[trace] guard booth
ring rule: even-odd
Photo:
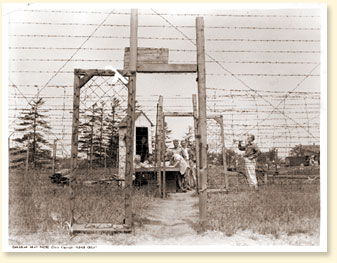
[[[152,154],[152,129],[154,126],[153,124],[143,111],[140,111],[135,113],[135,122],[134,143],[135,147],[134,148],[134,155],[141,155],[141,161],[144,162],[149,154]],[[119,123],[119,176],[123,178],[125,174],[126,152],[126,146],[125,142],[127,130],[127,116]]]

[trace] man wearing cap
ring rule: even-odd
[[[181,146],[179,144],[179,140],[175,139],[173,141],[173,148],[168,149],[173,153],[171,154],[177,154],[181,155],[182,154],[182,150],[183,150]]]
[[[238,148],[239,150],[244,151],[245,151],[244,157],[246,174],[248,182],[251,188],[254,188],[257,192],[258,190],[258,186],[255,169],[256,169],[256,161],[257,157],[261,154],[260,150],[257,145],[252,142],[256,139],[254,135],[248,135],[247,139],[247,143],[246,145],[242,145],[242,141],[239,141]]]

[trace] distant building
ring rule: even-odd
[[[135,113],[135,121],[134,144],[134,155],[141,155],[141,161],[143,162],[146,158],[148,154],[152,154],[152,130],[153,124],[144,112],[140,111]],[[124,178],[125,174],[126,152],[126,146],[127,120],[127,116],[119,123],[119,176]]]
[[[301,145],[297,148],[299,148],[299,153],[298,151],[297,156],[289,156],[285,158],[286,164],[286,166],[297,166],[302,164],[306,166],[310,166],[310,158],[313,156],[317,161],[319,165],[320,163],[320,145],[316,145],[315,144],[311,145]]]
[[[320,154],[320,145],[302,145],[303,153],[304,156],[313,156],[311,155],[318,156],[319,158]]]

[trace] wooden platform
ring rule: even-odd
[[[135,168],[135,172],[157,172],[158,170],[158,168],[156,167],[149,167],[147,168]],[[180,172],[179,167],[175,167],[169,166],[170,167],[165,167],[165,171],[168,172]],[[163,167],[161,167],[162,172],[163,171]]]
[[[87,234],[98,233],[112,234],[121,233],[131,233],[131,227],[126,225],[118,225],[106,223],[89,223],[85,224],[73,224],[71,228],[71,230],[72,234],[76,234],[83,233]]]
[[[166,192],[169,193],[173,193],[177,192],[177,187],[176,183],[177,179],[177,173],[181,172],[180,171],[179,167],[167,166],[169,167],[165,167],[166,177]],[[157,174],[158,168],[154,167],[150,167],[146,168],[137,168],[135,169],[136,175],[136,181],[138,177],[137,174],[143,174],[141,173],[148,174],[146,173],[153,174],[153,178],[157,178]],[[161,167],[161,173],[163,177],[163,167]]]

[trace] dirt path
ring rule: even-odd
[[[232,236],[227,236],[221,232],[211,231],[201,234],[197,233],[199,219],[198,196],[191,192],[179,193],[171,194],[165,199],[156,199],[148,210],[144,218],[142,218],[143,226],[135,226],[135,231],[130,241],[132,245],[221,245],[225,246],[270,245],[317,245],[319,241],[319,236],[309,236],[304,234],[300,234],[291,236],[285,235],[280,235],[278,239],[271,235],[263,235],[252,232],[248,230],[243,231],[239,231]]]
[[[175,245],[181,239],[197,235],[197,233],[194,227],[198,224],[198,197],[191,191],[184,193],[179,193],[171,194],[165,199],[156,199],[156,200],[148,211],[145,217],[141,219],[144,225],[138,229],[135,229],[135,236],[138,237],[137,243],[145,244],[149,243],[153,244],[153,242],[158,243],[169,243],[173,240]]]

